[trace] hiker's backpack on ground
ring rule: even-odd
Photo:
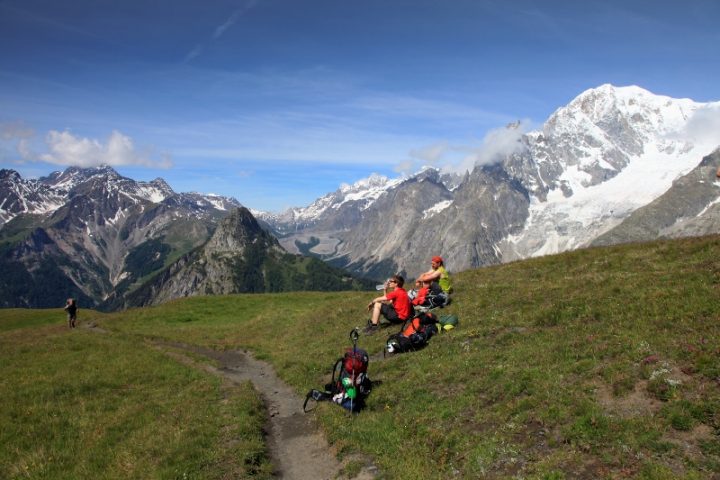
[[[428,301],[432,308],[442,308],[450,304],[450,295],[442,290],[437,282],[432,282],[430,290],[428,297]]]
[[[425,346],[432,336],[438,332],[436,325],[437,321],[437,317],[431,312],[426,312],[418,315],[405,323],[402,329],[399,333],[389,336],[386,344],[385,351],[390,354],[401,353],[422,348]]]
[[[358,411],[364,407],[364,401],[372,388],[372,384],[367,374],[367,370],[369,362],[369,355],[365,350],[357,348],[350,348],[345,353],[343,357],[337,360],[333,370],[331,383],[326,385],[326,390],[333,394],[332,401],[349,410],[354,412]]]
[[[367,374],[369,362],[369,356],[366,351],[357,347],[358,331],[354,328],[350,336],[353,341],[354,346],[346,350],[343,356],[336,361],[332,371],[331,382],[325,385],[325,391],[312,390],[307,394],[303,409],[307,412],[307,404],[311,398],[317,401],[332,401],[352,412],[358,412],[364,407],[366,398],[372,389],[372,383]]]
[[[417,312],[424,312],[436,308],[443,308],[450,304],[450,296],[442,290],[437,282],[433,282],[430,287],[425,297],[425,301],[421,304],[415,306]]]

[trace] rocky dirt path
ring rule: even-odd
[[[343,463],[338,460],[311,415],[303,412],[302,407],[304,399],[300,397],[277,376],[270,365],[254,358],[248,352],[238,351],[217,351],[202,347],[173,343],[164,345],[199,354],[216,361],[220,367],[205,366],[206,370],[236,383],[250,381],[261,394],[268,411],[269,424],[267,428],[268,447],[277,478],[292,480],[326,480],[348,478],[343,476]],[[354,479],[360,480],[370,480],[376,477],[376,468],[367,464]],[[351,459],[346,457],[345,463]]]

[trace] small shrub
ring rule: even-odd
[[[671,400],[676,395],[677,385],[667,381],[667,379],[663,377],[659,377],[649,380],[647,387],[648,392],[657,399],[665,402]]]

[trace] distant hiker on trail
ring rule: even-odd
[[[76,325],[77,307],[75,299],[71,298],[68,298],[64,309],[67,313],[68,327],[71,328],[75,328]]]
[[[437,282],[442,290],[444,292],[448,294],[452,293],[452,286],[450,280],[449,274],[445,268],[443,259],[439,256],[434,256],[431,260],[431,269],[418,277],[418,280],[423,281],[428,280],[432,282]]]
[[[365,334],[370,335],[376,332],[379,328],[379,322],[381,313],[390,323],[402,323],[412,316],[413,311],[407,293],[403,287],[404,283],[404,278],[399,275],[394,275],[385,283],[385,294],[374,299],[368,304],[368,308],[372,313],[371,319],[364,331]]]

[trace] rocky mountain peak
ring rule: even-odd
[[[92,180],[97,181],[116,182],[124,178],[117,173],[111,166],[106,165],[102,165],[97,167],[86,167],[71,166],[63,171],[56,171],[45,177],[39,178],[39,182],[57,189],[62,189],[67,191],[71,191],[78,186]]]
[[[174,192],[170,185],[163,179],[158,177],[150,182],[148,184],[166,193],[166,196],[172,195]]]
[[[0,169],[0,181],[19,182],[21,179],[20,175],[17,171],[10,169]]]
[[[425,167],[418,173],[411,178],[418,182],[427,181],[438,183],[443,183],[442,173],[437,168],[431,167]]]
[[[244,251],[249,244],[255,244],[259,242],[268,246],[279,246],[274,238],[263,229],[249,210],[243,206],[232,210],[219,224],[215,232],[210,239],[205,247],[206,251],[217,253],[230,252],[234,254]]]
[[[635,86],[617,87],[607,84],[596,88],[587,90],[579,95],[567,105],[557,110],[547,121],[545,127],[546,132],[561,133],[567,132],[572,133],[582,132],[611,134],[617,132],[619,127],[627,127],[647,138],[651,134],[655,136],[661,136],[681,129],[695,110],[704,105],[688,99],[674,99],[666,96],[656,95],[642,88]]]
[[[341,185],[339,192],[345,193],[362,191],[371,188],[381,188],[387,185],[389,181],[388,177],[375,173],[366,178],[359,180],[352,184],[345,184]]]

